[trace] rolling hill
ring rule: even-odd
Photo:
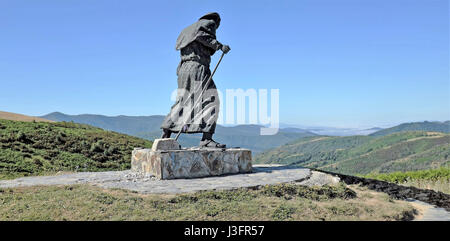
[[[136,147],[150,147],[152,143],[149,141],[114,132],[102,130],[102,129],[82,124],[62,122],[51,123],[47,122],[28,122],[4,120],[0,120],[0,178],[5,178],[53,173],[60,171],[83,171],[124,170],[130,168],[131,156],[131,151]]]
[[[122,133],[151,140],[161,137],[161,131],[160,126],[165,116],[158,115],[148,116],[116,116],[112,117],[108,116],[87,114],[81,115],[67,115],[59,112],[55,112],[41,117],[55,121],[59,121],[72,122],[91,125],[104,129]],[[257,125],[241,125],[228,127],[217,125],[216,132],[213,139],[226,144],[230,147],[239,147],[251,149],[255,153],[279,146],[303,137],[310,136],[314,136],[317,134],[298,128],[291,128],[281,129],[276,135],[266,136],[260,136],[260,130],[261,126]],[[180,136],[179,142],[183,146],[197,146],[201,138],[201,134],[188,135],[184,134]]]
[[[397,171],[411,171],[429,169],[450,166],[450,135],[438,132],[410,131],[396,133],[385,136],[361,136],[339,137],[323,136],[307,137],[259,154],[255,158],[255,162],[260,163],[271,163],[290,164],[297,165],[353,175],[359,174],[380,173],[387,173]]]
[[[0,112],[0,119],[17,121],[32,122],[32,121],[39,122],[54,122],[54,121],[47,119],[39,117],[30,116],[19,114],[1,111]]]
[[[372,136],[385,136],[394,133],[405,131],[422,131],[437,132],[450,133],[450,121],[442,122],[433,122],[426,121],[422,122],[419,122],[405,123],[389,128],[380,130],[369,135]]]

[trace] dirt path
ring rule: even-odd
[[[419,211],[419,215],[415,217],[414,221],[450,221],[450,212],[447,211],[443,208],[439,208],[421,201],[416,200],[412,199],[409,199],[405,201],[407,201],[411,203],[411,205]]]

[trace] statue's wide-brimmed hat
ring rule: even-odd
[[[210,12],[212,13],[208,13],[202,16],[202,18],[201,16],[199,20],[202,19],[210,19],[215,21],[219,23],[220,23],[221,20],[220,15],[216,12]]]

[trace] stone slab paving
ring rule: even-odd
[[[89,184],[106,188],[118,188],[136,191],[143,194],[158,193],[165,193],[172,194],[192,192],[204,190],[222,190],[233,189],[241,187],[250,187],[269,184],[296,182],[300,182],[309,179],[312,173],[309,169],[304,168],[270,165],[254,165],[252,173],[189,179],[157,180],[154,177],[140,174],[129,171],[83,172],[50,176],[27,177],[10,180],[0,180],[0,188],[8,188],[25,186],[50,185]]]

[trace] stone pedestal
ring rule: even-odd
[[[235,148],[222,149],[206,148],[200,148],[178,149],[176,145],[170,144],[172,141],[169,139],[162,139],[165,144],[159,142],[157,146],[169,146],[168,150],[159,150],[158,148],[148,149],[134,149],[132,153],[131,171],[152,175],[159,179],[193,178],[215,176],[226,174],[244,173],[248,173],[252,171],[251,155],[251,151],[247,149]]]

